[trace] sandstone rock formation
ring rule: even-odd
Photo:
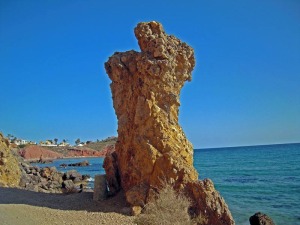
[[[9,147],[9,142],[0,132],[0,186],[18,186],[21,174],[21,173],[18,162],[16,158],[12,153],[10,148]]]
[[[110,191],[114,193],[123,188],[127,200],[133,207],[142,206],[152,198],[165,182],[170,183],[175,189],[184,191],[193,201],[193,210],[195,214],[201,214],[207,217],[208,224],[234,224],[233,220],[226,204],[214,187],[210,180],[198,181],[198,175],[193,166],[193,148],[191,143],[187,140],[183,131],[178,122],[178,116],[180,103],[179,98],[180,92],[185,82],[191,80],[191,73],[195,64],[194,52],[192,48],[175,37],[167,35],[164,31],[162,25],[156,22],[139,23],[134,31],[142,52],[130,51],[121,53],[117,51],[105,64],[106,71],[112,81],[111,86],[114,107],[118,120],[118,140],[115,146],[115,152],[107,155],[105,159],[104,166]]]
[[[43,147],[35,145],[29,145],[22,149],[21,149],[19,153],[24,159],[29,160],[40,160],[40,159],[44,160],[55,159],[63,157],[63,155],[59,153],[55,152]]]

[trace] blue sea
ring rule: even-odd
[[[248,218],[256,212],[260,211],[270,216],[277,225],[300,225],[300,144],[284,144],[282,145],[275,145],[255,146],[206,149],[195,149],[194,154],[194,164],[199,174],[200,179],[209,178],[214,182],[216,188],[221,194],[229,206],[237,225],[249,225]],[[56,166],[59,170],[64,171],[74,169],[83,174],[88,174],[92,176],[105,173],[102,167],[103,158],[76,158],[78,159],[62,159],[54,161],[52,164],[43,164],[40,166]],[[60,163],[71,163],[85,160],[89,161],[92,165],[88,167],[65,168],[59,168]],[[93,187],[93,179],[91,179],[90,186]]]

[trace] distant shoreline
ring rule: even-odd
[[[62,159],[75,159],[80,158],[78,159],[83,158],[105,158],[101,156],[75,156],[69,157],[68,155],[68,157],[52,158],[46,158],[42,160],[46,162],[45,164],[47,164],[48,161],[52,161]],[[21,158],[25,161],[23,162],[36,163],[43,163],[41,162],[37,162],[41,159],[35,158],[37,159],[27,159]]]

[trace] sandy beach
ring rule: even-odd
[[[127,225],[132,225],[134,218],[123,213],[126,206],[124,197],[121,193],[114,197],[106,200],[96,202],[92,200],[93,194],[92,192],[86,192],[66,195],[64,194],[48,194],[28,191],[15,188],[6,188],[0,187],[0,220],[2,225],[43,225],[62,224],[71,225],[88,224]]]

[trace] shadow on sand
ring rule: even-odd
[[[62,210],[72,210],[94,212],[114,212],[122,214],[122,209],[127,206],[124,195],[122,192],[115,196],[101,201],[93,201],[93,192],[86,192],[71,194],[51,194],[34,192],[21,189],[13,188],[6,188],[0,187],[0,204],[22,204],[34,206],[45,207]]]

